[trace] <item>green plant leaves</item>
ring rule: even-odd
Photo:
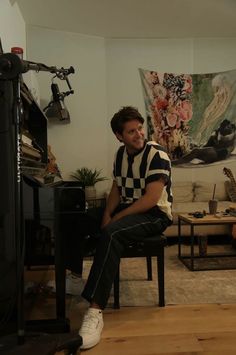
[[[100,176],[101,172],[101,170],[94,169],[90,169],[86,167],[81,167],[83,168],[77,169],[73,174],[72,172],[71,176],[80,182],[85,186],[93,186],[98,182],[100,182],[106,180],[108,179]]]

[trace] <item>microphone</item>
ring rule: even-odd
[[[47,117],[50,118],[59,118],[60,121],[70,121],[70,116],[67,108],[64,102],[64,96],[67,94],[61,93],[60,93],[58,85],[56,83],[52,83],[51,86],[52,96],[52,100],[49,104],[44,110]]]

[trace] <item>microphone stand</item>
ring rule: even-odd
[[[21,159],[21,99],[20,94],[21,74],[31,70],[38,71],[46,71],[51,73],[55,73],[57,77],[66,78],[70,73],[74,73],[74,68],[72,67],[67,69],[47,66],[41,63],[36,63],[22,60],[15,54],[12,53],[0,54],[0,80],[12,81],[13,94],[14,100],[12,109],[13,115],[13,120],[12,120],[14,127],[15,166],[14,170],[15,178],[15,228],[16,262],[16,267],[17,289],[16,293],[17,305],[17,328],[18,344],[24,344],[25,338],[24,300],[24,241],[25,243],[24,227],[22,182]]]

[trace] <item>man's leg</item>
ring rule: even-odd
[[[162,233],[169,224],[169,219],[162,216],[159,218],[149,213],[144,214],[129,215],[105,227],[99,239],[94,259],[86,285],[82,294],[83,297],[90,302],[91,306],[86,315],[79,333],[83,339],[83,348],[89,348],[95,345],[99,342],[103,326],[102,311],[106,306],[110,293],[111,288],[119,266],[120,258],[125,247],[131,241],[142,240],[156,233]]]

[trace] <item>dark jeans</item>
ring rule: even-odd
[[[166,215],[154,208],[146,213],[130,215],[108,225],[102,230],[97,242],[96,252],[87,282],[83,291],[82,295],[87,301],[96,303],[103,309],[106,307],[113,282],[117,272],[122,252],[127,244],[131,241],[140,241],[148,237],[162,233],[171,223]]]

